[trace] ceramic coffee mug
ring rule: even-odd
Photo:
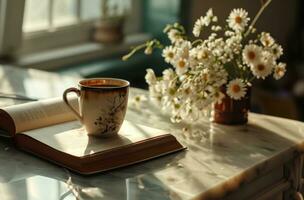
[[[125,80],[120,79],[108,78],[97,78],[93,79],[89,79],[81,80],[78,85],[79,89],[74,87],[66,89],[63,94],[63,99],[67,106],[68,106],[85,128],[88,134],[88,135],[103,136],[108,136],[114,134],[118,132],[123,122],[126,113],[127,107],[129,86],[129,82]],[[67,98],[67,94],[72,92],[76,93],[79,98],[79,112],[74,109],[70,104]]]

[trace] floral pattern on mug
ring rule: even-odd
[[[124,118],[124,110],[126,109],[127,103],[127,97],[126,93],[118,93],[118,95],[114,97],[113,101],[111,102],[110,100],[108,101],[111,106],[111,108],[101,108],[101,111],[99,117],[95,120],[94,124],[99,127],[100,131],[101,134],[108,133],[118,132],[118,131],[120,127],[119,125]]]

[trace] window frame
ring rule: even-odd
[[[21,45],[22,39],[22,28],[24,9],[25,4],[25,0],[0,0],[0,57],[14,57],[16,52]]]
[[[48,50],[59,48],[66,47],[83,43],[92,42],[92,33],[94,28],[94,24],[98,23],[98,19],[82,21],[80,15],[81,4],[81,0],[76,0],[78,5],[77,8],[77,23],[64,26],[57,27],[51,30],[47,30],[37,31],[29,33],[22,33],[22,45],[17,54],[20,55],[24,55],[38,52]],[[140,16],[141,0],[131,0],[132,6],[133,11],[129,13],[125,24],[124,31],[126,35],[135,33],[141,31],[141,20]],[[73,37],[70,35],[73,34]]]
[[[26,34],[22,33],[23,37],[22,46],[18,52],[19,56],[20,55],[35,53],[41,51],[49,50],[73,45],[83,43],[90,41],[91,37],[91,33],[93,26],[95,22],[91,21],[86,22],[81,22],[77,24],[59,27],[51,31],[46,30],[29,33]],[[70,35],[73,34],[73,37]]]
[[[0,0],[0,62],[8,63],[14,66],[52,71],[56,71],[76,64],[83,63],[93,60],[107,59],[110,60],[119,58],[128,51],[131,46],[135,46],[140,44],[151,38],[151,34],[143,33],[142,22],[143,22],[142,13],[143,4],[141,0],[132,0],[132,10],[127,17],[127,21],[124,25],[125,40],[122,43],[110,45],[106,45],[91,41],[88,33],[95,21],[90,21],[84,22],[79,26],[68,26],[56,28],[56,31],[33,32],[24,37],[22,27],[26,0]],[[52,49],[48,46],[63,40],[64,44],[56,45]],[[74,37],[77,33],[79,38]],[[70,36],[72,31],[73,37]],[[65,41],[65,38],[70,39]]]
[[[70,24],[57,27],[52,27],[53,21],[53,12],[54,0],[49,0],[48,10],[49,14],[48,19],[50,23],[51,29],[45,30],[41,30],[30,32],[22,32],[23,43],[21,48],[18,53],[22,55],[24,54],[33,53],[50,49],[58,48],[81,43],[90,40],[91,30],[94,25],[94,20],[82,21],[81,16],[81,0],[76,0],[76,21],[74,24]],[[73,37],[70,35],[73,34]]]

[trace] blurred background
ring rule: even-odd
[[[140,44],[151,38],[157,38],[166,43],[168,41],[162,31],[166,24],[177,22],[183,24],[191,37],[193,24],[198,17],[205,14],[208,9],[212,7],[219,20],[224,22],[233,8],[245,8],[252,19],[259,9],[261,4],[260,0],[126,0],[0,0],[0,63],[17,67],[28,68],[33,68],[55,72],[67,75],[80,75],[84,77],[95,77],[100,76],[124,78],[130,81],[133,87],[147,88],[144,78],[146,68],[153,68],[159,75],[163,69],[169,67],[161,60],[160,51],[150,57],[139,53],[126,62],[121,61],[121,56],[127,53],[130,47]],[[304,0],[283,1],[279,0],[273,0],[257,23],[257,30],[270,32],[276,40],[284,49],[284,55],[280,61],[287,62],[287,75],[279,81],[271,79],[261,82],[256,82],[252,92],[252,111],[300,120],[304,120],[304,21]]]

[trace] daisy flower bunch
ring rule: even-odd
[[[286,64],[278,61],[284,52],[282,48],[269,33],[264,32],[258,33],[254,27],[257,20],[264,10],[272,0],[263,1],[262,7],[251,22],[247,12],[241,8],[232,10],[226,20],[227,24],[225,27],[218,25],[218,17],[214,14],[212,9],[209,9],[206,14],[198,19],[195,23],[192,32],[195,40],[189,40],[183,27],[179,24],[167,25],[164,31],[172,44],[166,46],[161,44],[158,40],[153,40],[135,48],[127,55],[122,58],[126,60],[138,50],[143,49],[146,54],[150,54],[156,48],[162,49],[162,56],[164,60],[170,67],[164,70],[161,77],[157,77],[152,69],[148,69],[145,78],[149,86],[150,98],[164,109],[171,111],[171,119],[174,123],[186,119],[196,120],[200,118],[205,112],[208,107],[214,103],[221,103],[226,94],[234,100],[239,100],[245,97],[249,88],[255,79],[264,79],[272,75],[274,79],[279,79],[283,77],[286,71]],[[207,29],[211,31],[210,35],[205,38],[201,37],[202,33]]]

